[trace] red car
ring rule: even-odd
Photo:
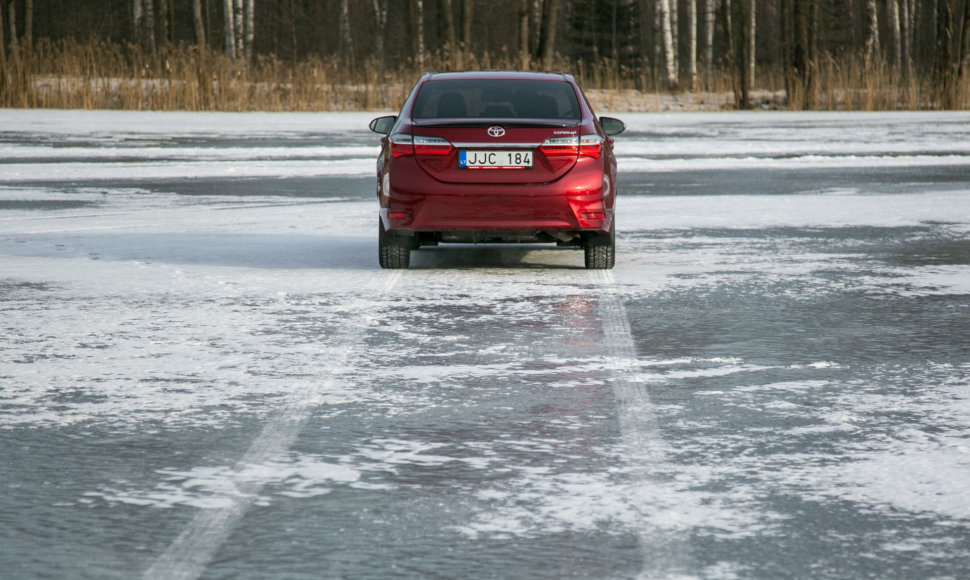
[[[610,269],[615,262],[615,228],[616,164],[611,136],[626,129],[620,120],[607,117],[597,119],[575,79],[567,74],[487,71],[425,74],[415,85],[398,116],[379,117],[370,123],[371,130],[384,135],[377,165],[377,192],[380,202],[379,261],[382,268],[408,268],[411,250],[441,243],[552,243],[584,249],[587,269]]]

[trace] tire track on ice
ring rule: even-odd
[[[621,439],[620,446],[629,480],[624,487],[626,500],[636,515],[640,548],[643,564],[639,578],[669,578],[678,572],[691,569],[689,547],[684,539],[676,537],[676,531],[662,529],[656,524],[657,513],[677,508],[669,505],[671,491],[664,489],[658,478],[659,467],[666,462],[667,446],[657,424],[655,409],[644,383],[637,379],[638,359],[629,320],[617,290],[613,272],[604,270],[590,274],[604,291],[599,303],[607,357],[610,359],[612,392],[617,403],[617,413]]]
[[[247,475],[251,466],[265,464],[286,454],[301,431],[304,424],[318,405],[319,395],[333,387],[341,375],[347,372],[346,366],[362,340],[367,326],[352,325],[335,337],[335,344],[340,345],[332,354],[329,371],[326,377],[316,381],[309,381],[295,388],[283,409],[270,419],[242,457],[233,466],[235,495],[228,497],[229,503],[226,507],[200,510],[182,532],[142,575],[145,580],[194,580],[202,575],[216,553],[251,507],[270,478],[266,477],[253,479]],[[384,272],[378,296],[391,292],[402,276],[400,271]]]

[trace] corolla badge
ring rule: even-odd
[[[506,131],[503,127],[499,126],[492,126],[487,129],[488,135],[494,138],[501,137],[505,135]]]

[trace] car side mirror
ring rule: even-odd
[[[617,135],[623,132],[626,128],[625,124],[621,120],[610,117],[600,117],[600,124],[605,133],[609,136]]]
[[[397,121],[397,116],[383,116],[372,120],[369,125],[370,130],[376,133],[385,135],[389,133]]]

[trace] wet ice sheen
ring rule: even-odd
[[[0,470],[0,565],[25,577],[276,577],[647,577],[736,578],[959,577],[970,552],[970,463],[964,430],[970,413],[970,243],[970,185],[961,173],[969,155],[968,115],[630,115],[628,134],[620,137],[619,263],[607,279],[584,272],[577,252],[517,247],[435,247],[415,253],[413,268],[389,284],[376,267],[368,115],[210,115],[0,111],[0,448],[5,459]]]

